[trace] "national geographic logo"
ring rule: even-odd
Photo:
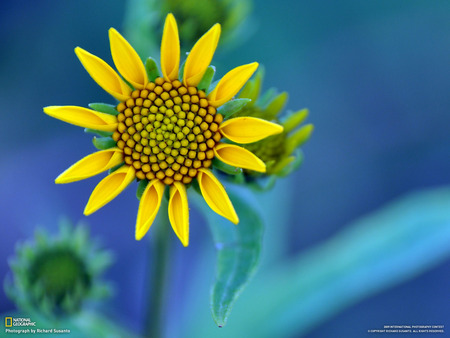
[[[5,317],[5,327],[12,327],[12,317]]]
[[[5,327],[27,327],[31,326],[35,327],[36,326],[36,322],[27,317],[23,318],[24,317],[5,317]]]

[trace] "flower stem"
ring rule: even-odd
[[[164,337],[164,319],[168,316],[164,316],[166,308],[166,289],[168,282],[170,247],[170,237],[169,235],[170,225],[167,212],[167,206],[168,202],[166,198],[163,198],[160,209],[162,211],[158,216],[159,221],[155,224],[155,228],[149,252],[148,280],[151,287],[147,292],[147,306],[145,326],[145,337]]]

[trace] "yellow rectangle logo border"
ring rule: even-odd
[[[5,317],[5,327],[12,327],[12,317]],[[8,326],[8,322],[9,320],[9,324]]]

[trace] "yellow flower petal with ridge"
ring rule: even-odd
[[[118,125],[117,117],[113,115],[102,113],[86,108],[74,106],[50,106],[43,109],[45,113],[50,116],[68,123],[78,126],[102,131],[113,132],[117,129],[117,123]]]
[[[266,172],[266,167],[263,161],[256,156],[251,152],[241,147],[231,144],[219,143],[214,149],[215,156],[220,160],[225,163],[230,165],[236,167],[253,170],[259,172]]]
[[[166,18],[165,23],[162,39],[161,48],[161,67],[163,76],[166,80],[173,81],[177,79],[179,70],[180,58],[180,46],[178,30],[176,21],[173,15],[169,13]]]
[[[219,40],[221,31],[220,24],[216,24],[198,40],[187,57],[184,69],[183,83],[188,86],[197,86],[201,80],[206,70],[211,62]]]
[[[226,218],[236,225],[240,221],[231,202],[224,188],[217,178],[213,174],[209,169],[200,168],[198,175],[198,182],[203,196],[206,202],[214,212]]]
[[[131,90],[129,87],[111,67],[101,59],[79,47],[75,47],[75,53],[86,70],[97,83],[107,92],[120,101],[125,101],[129,97]]]
[[[259,64],[256,62],[249,64],[240,66],[235,68],[227,73],[219,82],[214,90],[207,96],[210,106],[218,107],[229,101],[233,96],[237,94],[244,85],[257,69]]]
[[[281,133],[283,130],[283,126],[268,121],[263,119],[250,117],[237,117],[226,121],[221,124],[219,129],[223,136],[236,143],[246,144],[256,142],[269,136]]]
[[[67,169],[56,178],[55,183],[60,184],[68,183],[85,179],[94,176],[114,167],[123,162],[123,153],[121,149],[117,148],[110,148],[112,149],[103,150],[89,155],[77,162]]]
[[[164,192],[165,185],[158,179],[154,179],[148,183],[146,188],[142,194],[140,202],[137,216],[136,229],[135,236],[136,240],[141,240],[145,235],[148,231],[154,220],[157,214],[160,207]]]
[[[116,30],[110,27],[109,32],[110,45],[112,57],[115,65],[120,74],[137,89],[143,89],[148,81],[146,70],[138,54],[123,36]]]
[[[87,216],[93,213],[108,203],[112,200],[119,194],[134,180],[135,176],[135,169],[131,166],[125,165],[110,174],[101,181],[99,183],[94,190],[91,195],[85,208],[84,213]]]
[[[169,219],[173,229],[175,233],[185,248],[189,243],[189,213],[187,196],[186,189],[185,185],[180,182],[174,182],[170,187],[170,197],[168,207]]]

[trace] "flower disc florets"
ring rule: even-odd
[[[214,157],[214,146],[222,139],[218,128],[224,117],[217,113],[215,108],[209,105],[204,91],[199,90],[195,87],[186,87],[178,80],[171,82],[166,81],[162,78],[157,78],[155,82],[151,82],[146,85],[145,89],[133,91],[130,98],[116,107],[119,112],[118,119],[118,130],[112,135],[118,147],[123,150],[125,163],[136,168],[136,178],[152,180],[156,178],[169,185],[176,181],[186,184],[190,183],[197,174],[199,168],[209,168]]]

